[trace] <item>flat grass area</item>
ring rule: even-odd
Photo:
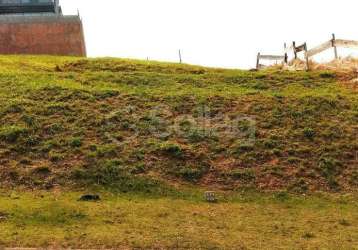
[[[2,191],[0,198],[0,247],[62,247],[81,248],[166,249],[358,249],[358,208],[357,195],[334,195],[320,194],[309,196],[294,196],[283,193],[270,194],[244,193],[221,194],[218,203],[212,204],[204,202],[198,192],[192,195],[186,195],[182,198],[168,197],[155,197],[131,194],[116,194],[109,192],[100,192],[102,200],[98,202],[82,202],[76,201],[81,193],[60,191],[46,192],[37,191],[33,192],[22,191],[18,192]]]

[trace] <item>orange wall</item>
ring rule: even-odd
[[[0,54],[37,54],[58,55],[81,56],[86,56],[86,49],[81,20],[77,21],[65,22],[28,22],[0,23]]]

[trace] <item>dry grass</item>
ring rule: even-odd
[[[310,60],[309,64],[311,70],[329,70],[343,72],[349,73],[352,72],[358,73],[358,59],[350,57],[346,57],[344,58],[340,58],[329,62],[323,63],[318,63],[314,61]],[[306,63],[305,61],[300,59],[295,59],[297,60],[292,60],[289,64],[285,66],[281,66],[281,68],[289,70],[305,70],[306,68]],[[276,65],[272,67],[277,67],[277,65]]]
[[[224,202],[220,200],[219,204],[207,204],[197,198],[182,199],[162,198],[156,199],[130,195],[115,195],[108,193],[102,193],[102,201],[85,203],[76,201],[80,193],[55,194],[47,192],[23,193],[19,195],[9,195],[4,192],[0,199],[0,246],[23,247],[86,248],[145,249],[355,249],[358,243],[358,232],[357,201],[354,196],[328,196],[294,197],[286,194],[266,195],[235,195]]]

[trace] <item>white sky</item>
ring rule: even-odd
[[[77,0],[60,0],[63,9],[65,14],[75,14],[79,10],[84,22],[85,33],[87,44],[88,55],[92,57],[107,56],[144,59],[148,57],[152,60],[171,61],[178,61],[178,49],[182,50],[183,59],[185,63],[219,67],[242,68],[254,67],[256,61],[256,56],[259,51],[264,54],[282,54],[284,42],[291,43],[294,39],[298,43],[307,41],[309,49],[330,39],[332,33],[336,33],[336,38],[358,40],[358,0],[352,0],[181,0],[103,0],[99,1]],[[354,51],[339,49],[341,55],[358,55],[358,50]],[[321,56],[317,56],[317,60],[333,58],[333,50]]]

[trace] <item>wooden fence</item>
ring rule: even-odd
[[[260,64],[260,61],[263,60],[280,61],[281,61],[287,64],[288,60],[287,54],[283,55],[284,56],[278,55],[262,55],[259,53],[258,52],[257,58],[256,69],[258,70],[264,66]]]
[[[263,66],[259,63],[261,59],[268,60],[272,60],[281,61],[286,64],[288,63],[288,53],[292,50],[294,54],[294,59],[297,59],[300,52],[303,52],[306,63],[306,70],[310,70],[309,60],[310,58],[331,48],[335,49],[334,50],[334,58],[338,60],[338,54],[337,47],[347,48],[358,49],[358,41],[350,40],[336,39],[335,34],[332,34],[332,39],[326,42],[325,42],[318,46],[308,50],[307,43],[302,44],[297,47],[296,42],[293,42],[291,46],[288,49],[285,43],[285,47],[284,56],[268,55],[261,55],[259,52],[257,58],[257,63],[256,68],[259,69]]]
[[[298,57],[298,53],[303,52],[304,52],[306,63],[306,70],[309,70],[309,63],[308,50],[307,43],[301,44],[303,45],[296,46],[296,42],[293,42],[292,49],[293,47],[294,56],[296,60]]]

